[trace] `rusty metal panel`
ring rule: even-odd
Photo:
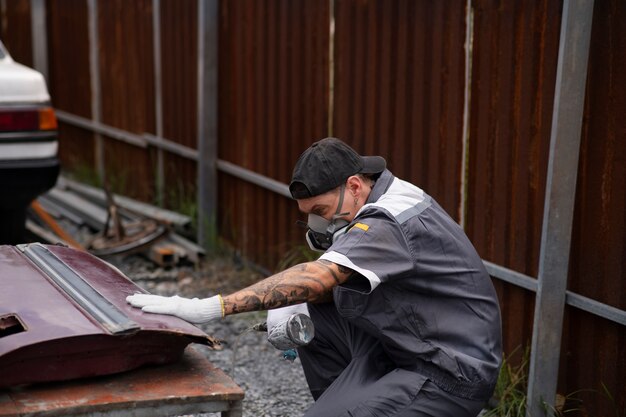
[[[53,105],[57,108],[85,118],[91,117],[88,26],[87,5],[85,0],[49,0],[46,5],[47,11],[47,24],[49,76],[48,85]],[[85,171],[95,166],[94,157],[94,142],[92,133],[59,121],[59,154],[63,168],[68,170]]]
[[[99,58],[99,68],[101,84],[101,121],[105,124],[134,133],[155,132],[154,98],[154,82],[152,36],[152,0],[131,1],[113,0],[98,2]],[[150,158],[150,154],[143,149],[111,139],[105,139],[105,164],[108,178],[114,188],[127,195],[146,201],[151,201],[154,197],[154,166],[156,162]]]
[[[531,276],[537,275],[550,135],[560,25],[561,3],[552,1],[530,2],[479,0],[474,3],[474,14],[468,174],[467,232],[481,256],[485,259]],[[534,308],[534,294],[496,281],[503,314],[504,343],[506,351],[529,345],[532,332],[532,319]]]
[[[191,148],[197,149],[196,139],[197,123],[196,119],[197,87],[197,0],[160,0],[162,64],[163,118],[164,137]]]
[[[197,36],[197,0],[160,0],[162,62],[161,66],[162,82],[163,136],[168,139],[197,150],[197,58],[198,41]],[[196,194],[197,170],[196,162],[164,152],[165,182],[164,200],[170,206],[180,206],[182,200],[187,199],[194,200]]]
[[[458,220],[460,211],[464,81],[465,76],[464,47],[466,26],[465,19],[465,1],[357,1],[337,0],[335,14],[336,23],[333,134],[349,142],[361,153],[385,155],[392,171],[398,176],[416,183],[434,197],[452,215]]]
[[[577,190],[570,262],[569,290],[626,311],[626,194],[626,120],[624,116],[626,108],[626,3],[620,0],[595,1],[591,41]],[[564,393],[582,389],[593,389],[597,392],[581,392],[580,396],[585,402],[587,409],[597,415],[610,415],[616,410],[626,411],[626,354],[622,347],[626,345],[626,332],[623,327],[568,307],[568,318],[564,332],[560,379]],[[603,395],[601,384],[605,384],[616,400],[614,405]],[[567,366],[573,363],[588,363],[594,366]]]
[[[0,394],[0,416],[5,417],[46,415],[47,416],[112,416],[166,416],[195,415],[222,411],[222,416],[241,416],[241,401],[244,397],[244,392],[223,372],[206,359],[204,351],[190,346],[185,352],[181,360],[169,365],[149,367],[109,377],[92,378],[61,383],[35,385],[11,389]]]
[[[30,67],[33,67],[32,39],[31,14],[30,0],[13,0],[3,2],[0,6],[0,38],[15,61]]]
[[[327,1],[266,1],[251,2],[225,1],[220,3],[219,84],[219,158],[284,183],[289,181],[292,169],[300,153],[312,142],[325,136],[327,131],[328,81],[328,46],[329,10]],[[219,214],[221,229],[247,257],[269,268],[274,268],[284,249],[279,243],[303,243],[301,232],[293,225],[298,216],[295,202],[221,173],[219,179]]]

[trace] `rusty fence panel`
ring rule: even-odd
[[[565,308],[576,186],[583,112],[593,12],[593,0],[564,0],[563,5],[553,111],[547,179],[538,276],[528,377],[527,400],[527,416],[540,415],[547,409],[555,409],[562,331]]]
[[[620,0],[595,1],[592,28],[585,108],[582,131],[577,190],[570,260],[569,290],[622,310],[626,310],[626,170],[626,29],[626,3]],[[560,392],[573,392],[581,390],[577,395],[591,416],[622,415],[626,413],[626,335],[624,326],[568,306],[566,310],[560,370]],[[614,400],[610,399],[604,391],[603,383]]]
[[[287,183],[291,176],[291,170],[300,153],[315,140],[323,137],[327,134],[329,9],[326,1],[266,1],[250,2],[226,1],[220,2],[219,86],[219,158],[280,182]],[[218,216],[221,235],[235,244],[244,256],[273,269],[290,244],[303,244],[302,231],[293,225],[299,216],[294,201],[221,172],[219,176]]]
[[[559,35],[561,4],[550,0],[535,2],[503,2],[488,0],[473,1],[473,32],[467,206],[466,231],[483,259],[533,277],[537,275],[553,102]],[[508,284],[496,281],[503,313],[504,345],[507,353],[530,344],[534,303],[534,294]]]
[[[13,0],[9,3],[5,1],[0,4],[0,12],[1,16],[0,23],[0,39],[6,47],[14,60],[29,67],[33,67],[32,38],[31,15],[31,7],[30,0]]]
[[[142,134],[156,134],[152,22],[152,0],[143,0],[134,2],[96,2],[99,83],[101,115],[100,119],[105,129],[114,128],[134,135],[130,144],[102,135],[104,143],[104,158],[108,180],[115,190],[149,201],[154,201],[156,193],[155,185],[157,149],[143,144],[140,148],[132,144],[142,141]],[[67,114],[67,119],[60,114],[60,154],[65,168],[97,181],[97,157],[91,123],[93,117],[89,57],[88,13],[86,0],[49,0],[47,4],[48,24],[48,53],[51,70],[49,85],[55,106]],[[163,0],[161,4],[162,89],[164,137],[174,143],[195,149],[196,129],[196,0],[179,1]],[[166,191],[165,206],[193,206],[195,200],[196,162],[165,151]],[[71,116],[81,116],[77,123]]]
[[[463,108],[465,77],[465,0],[443,2],[421,1],[357,1],[335,0],[335,57],[333,134],[347,141],[362,153],[383,155],[387,158],[389,168],[400,177],[416,183],[435,198],[458,221],[461,207],[461,172],[463,148]]]
[[[98,22],[101,121],[106,125],[137,134],[155,131],[154,98],[154,81],[152,39],[152,0],[137,0],[130,2],[122,0],[111,0],[97,2]],[[127,195],[147,201],[154,201],[154,156],[142,149],[116,140],[104,138],[104,161],[106,177],[111,186]]]
[[[560,25],[561,5],[550,1],[540,3],[475,1],[472,85],[467,232],[485,259],[533,277],[537,274],[554,84]],[[623,185],[623,166],[616,162],[624,155],[624,141],[610,140],[622,131],[623,95],[610,93],[624,89],[624,32],[620,25],[624,15],[624,4],[619,2],[596,2],[587,91],[587,107],[584,120],[570,271],[568,304],[576,293],[624,310],[626,306],[623,289],[624,205],[622,187],[613,188],[615,182]],[[609,415],[617,410],[625,410],[624,377],[625,356],[616,346],[624,342],[623,326],[567,305],[560,368],[558,393],[571,396],[568,406],[581,408],[580,415]],[[517,346],[529,346],[532,325],[535,294],[499,281],[497,285],[503,311],[506,351],[511,352]],[[598,228],[598,221],[613,227]],[[606,79],[611,80],[612,88],[606,89]],[[612,396],[612,401],[604,391],[603,384]],[[590,107],[590,99],[597,103],[597,107]],[[580,215],[582,209],[593,216]],[[590,125],[596,126],[595,132],[590,131]],[[593,84],[595,73],[597,86]]]
[[[197,149],[197,113],[196,109],[197,97],[197,0],[160,0],[161,36],[161,51],[163,136],[171,141],[193,149]],[[164,157],[164,202],[167,207],[177,207],[195,202],[197,167],[195,161],[165,152]]]
[[[302,231],[293,225],[300,216],[290,198],[243,179],[232,167],[241,167],[279,185],[288,182],[295,159],[311,142],[331,133],[348,141],[361,152],[385,155],[394,174],[417,183],[433,196],[458,220],[463,217],[468,234],[485,260],[521,273],[527,289],[495,280],[503,310],[506,352],[530,344],[535,293],[538,264],[561,13],[561,1],[466,0],[432,1],[332,0],[268,0],[249,2],[221,0],[219,20],[219,171],[218,218],[221,236],[235,246],[243,256],[272,270],[291,245],[302,245]],[[622,310],[626,309],[624,270],[626,208],[624,199],[625,105],[626,2],[618,0],[596,1],[570,263],[569,300],[574,292]],[[102,122],[136,136],[156,132],[152,1],[98,1],[98,48]],[[166,204],[174,205],[196,193],[197,123],[197,0],[160,0],[162,120],[164,138],[184,147],[182,155],[165,151]],[[626,410],[625,327],[567,305],[566,310],[558,392],[564,394],[589,388],[577,395],[591,416]],[[56,108],[88,120],[92,117],[87,0],[47,0],[49,86]],[[139,148],[104,137],[106,166],[114,185],[131,196],[153,200],[156,154],[154,146]],[[18,62],[33,63],[29,0],[1,2],[0,35]],[[89,170],[96,165],[92,130],[61,122],[60,154],[66,167]],[[470,85],[465,85],[465,49],[467,20],[472,34]],[[463,103],[470,92],[468,135],[463,132]],[[604,383],[614,398],[613,403],[601,391]],[[331,19],[335,30],[332,43],[329,35]],[[464,138],[469,152],[464,162]]]
[[[48,63],[49,73],[48,86],[55,108],[86,118],[91,118],[91,81],[89,69],[89,46],[87,5],[85,0],[47,0],[47,15]],[[89,131],[59,121],[59,153],[64,169],[73,170],[77,172],[87,172],[95,166],[93,134]]]

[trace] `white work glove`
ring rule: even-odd
[[[224,317],[224,312],[223,301],[221,295],[217,295],[209,298],[201,299],[196,298],[190,299],[177,296],[168,297],[146,294],[134,294],[126,298],[126,301],[134,307],[141,308],[144,312],[160,314],[164,314],[176,316],[186,321],[197,324],[206,323]]]

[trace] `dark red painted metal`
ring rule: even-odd
[[[125,297],[142,290],[110,265],[85,252],[58,246],[47,246],[48,250],[76,272],[101,295],[139,327],[116,335],[102,325],[63,290],[51,280],[19,250],[12,246],[0,246],[0,317],[6,318],[0,328],[0,387],[36,382],[63,380],[115,373],[135,368],[145,364],[168,363],[178,359],[187,345],[192,342],[212,345],[215,341],[200,330],[186,322],[172,316],[148,314],[126,303]],[[2,331],[12,327],[10,332]]]

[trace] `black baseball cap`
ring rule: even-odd
[[[378,174],[386,169],[386,160],[380,156],[362,156],[344,142],[336,138],[330,137],[313,143],[299,158],[295,165],[289,187],[293,199],[304,199],[323,194],[339,186],[351,176],[357,174]]]

